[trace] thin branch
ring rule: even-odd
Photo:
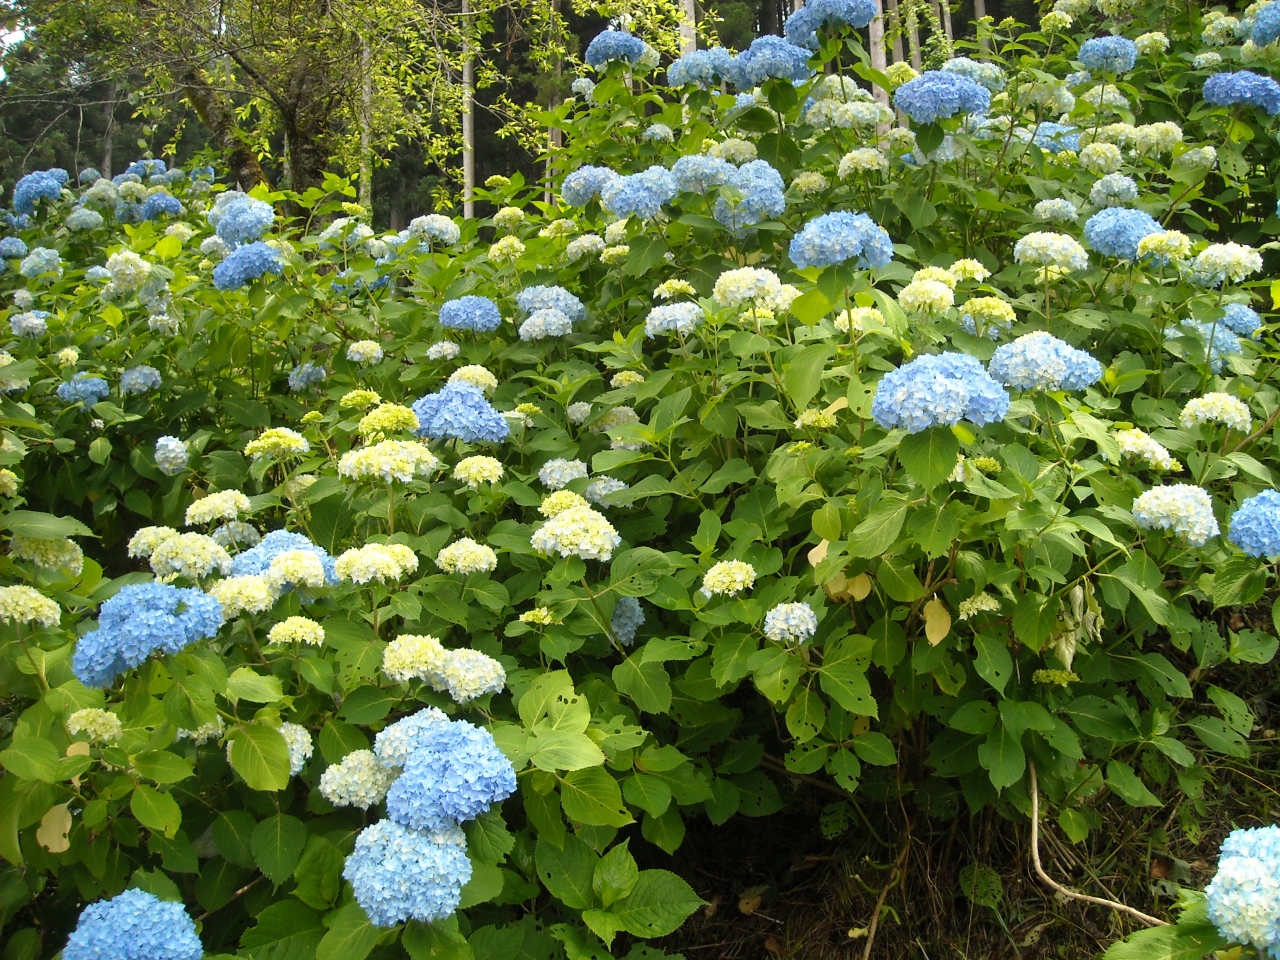
[[[1079,893],[1069,889],[1051,878],[1044,869],[1040,860],[1038,823],[1039,815],[1039,800],[1036,768],[1034,762],[1029,762],[1031,794],[1031,857],[1035,873],[1040,880],[1058,893],[1066,897],[1110,908],[1129,915],[1149,926],[1168,926],[1168,922],[1151,916],[1120,902]]]

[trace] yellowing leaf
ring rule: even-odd
[[[850,581],[849,591],[853,599],[859,602],[865,599],[871,593],[871,581],[869,576],[865,572],[859,574]]]
[[[843,573],[839,573],[830,581],[823,585],[823,590],[831,601],[836,602],[846,602],[849,598],[848,590],[849,586],[849,582]]]
[[[849,401],[847,396],[841,396],[825,408],[824,413],[829,414],[833,414],[849,407]]]
[[[808,555],[808,559],[811,565],[815,567],[826,557],[829,547],[829,541],[824,539],[816,546],[809,551]]]
[[[90,756],[90,748],[88,742],[78,741],[70,743],[65,752],[66,756]]]
[[[856,718],[853,730],[853,736],[856,737],[862,735],[870,730],[870,718],[865,716],[860,716]]]
[[[950,630],[952,619],[949,611],[944,602],[936,597],[924,605],[925,629],[926,635],[931,645],[937,645],[946,637]]]
[[[51,853],[65,852],[70,846],[68,835],[72,825],[72,818],[68,808],[68,802],[50,807],[42,818],[35,837],[41,846]]]

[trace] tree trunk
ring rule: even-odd
[[[201,68],[189,63],[180,63],[173,67],[174,77],[183,90],[184,97],[192,106],[211,134],[213,144],[226,153],[231,170],[238,183],[247,190],[259,184],[270,184],[255,155],[244,139],[236,123],[235,115],[231,105],[223,100],[221,93],[212,86]]]
[[[974,20],[977,21],[987,16],[986,5],[985,0],[973,0],[974,6]],[[979,28],[980,43],[984,50],[989,51],[989,46],[985,38],[981,33],[981,28]]]
[[[360,117],[359,202],[372,216],[373,202],[373,161],[371,139],[372,115],[372,52],[367,36],[361,35],[360,46],[362,79]]]
[[[117,92],[117,84],[113,81],[109,87],[104,107],[105,119],[106,119],[103,137],[100,171],[105,178],[110,179],[112,175],[113,153],[115,126],[115,112]]]
[[[949,48],[954,44],[954,37],[951,12],[948,0],[940,0],[942,19],[945,34],[947,38]]]
[[[555,172],[555,152],[562,144],[562,132],[557,126],[548,130],[548,152],[544,174],[544,202],[550,205],[553,201],[553,188]],[[554,69],[555,79],[549,99],[549,107],[553,109],[559,104],[560,85],[563,67],[562,58],[556,58]],[[558,28],[559,22],[560,0],[551,0],[551,14],[550,21],[553,27]]]
[[[778,0],[765,0],[762,7],[760,24],[762,35],[774,35],[781,34]]]
[[[920,45],[917,5],[921,0],[902,0],[905,8],[905,24],[911,63],[912,67],[918,71],[922,69],[922,59]]]
[[[697,48],[696,32],[697,12],[696,0],[681,0],[681,6],[683,17],[680,28],[680,32],[682,39],[682,53],[689,53]]]
[[[896,63],[901,62],[905,59],[903,47],[901,13],[898,0],[887,0],[887,26],[892,36],[892,62]]]
[[[871,66],[875,70],[882,72],[887,68],[884,38],[884,12],[881,0],[876,0],[877,14],[869,25],[869,34]],[[877,84],[873,89],[876,100],[885,105],[889,106],[889,93]]]
[[[461,0],[462,26],[463,33],[462,102],[463,172],[463,212],[465,217],[470,218],[474,216],[474,194],[475,184],[474,151],[475,145],[474,122],[475,118],[473,92],[474,77],[471,51],[469,14],[470,8],[469,0]]]

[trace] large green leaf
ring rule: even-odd
[[[297,880],[293,895],[315,909],[326,910],[333,905],[342,889],[341,872],[345,862],[344,854],[330,841],[324,837],[311,836],[294,872]]]
[[[259,723],[239,725],[228,733],[231,765],[251,789],[263,791],[274,791],[282,789],[288,784],[290,777],[290,764],[288,748],[283,736],[274,727]]]
[[[181,809],[173,797],[146,784],[139,783],[135,786],[130,799],[130,810],[141,824],[170,838],[174,836],[182,820]]]
[[[802,349],[792,360],[783,371],[783,383],[797,410],[804,410],[819,390],[826,365],[834,353],[833,348],[826,344],[812,344]]]
[[[561,801],[565,815],[573,821],[592,826],[620,827],[632,822],[634,818],[625,809],[617,782],[608,771],[600,767],[593,767],[569,773],[561,781]]]
[[[79,521],[69,517],[59,517],[49,514],[23,510],[13,510],[0,516],[0,529],[6,529],[15,535],[37,539],[51,540],[79,536],[95,536],[92,530]]]
[[[626,931],[638,937],[648,938],[664,936],[677,930],[687,917],[705,903],[684,880],[672,872],[664,870],[642,870],[630,894],[613,904],[609,911],[616,917]]]
[[[37,780],[53,784],[58,778],[58,768],[59,756],[56,748],[47,740],[37,737],[29,737],[15,742],[8,748],[0,752],[0,762],[10,773],[28,780]]]
[[[315,960],[362,960],[370,954],[377,942],[380,932],[370,921],[362,908],[357,903],[349,903],[330,914],[326,919],[329,928],[316,949]]]
[[[955,468],[959,452],[959,442],[950,429],[942,427],[932,427],[921,432],[903,437],[898,446],[898,457],[909,474],[928,492],[948,478]]]
[[[641,711],[657,714],[666,713],[670,708],[672,697],[669,674],[661,663],[644,661],[642,653],[637,652],[613,668],[612,674],[617,690],[631,699]]]
[[[1026,763],[1023,749],[1018,739],[1002,726],[992,730],[978,750],[979,763],[988,771],[991,783],[998,790],[1012,785],[1020,780],[1025,770]]]
[[[581,910],[596,905],[597,898],[593,890],[593,877],[597,867],[598,858],[587,844],[575,835],[568,835],[560,848],[542,839],[537,842],[535,855],[538,877],[550,893],[570,908]]]
[[[264,875],[278,886],[291,876],[299,861],[307,841],[307,830],[301,820],[286,814],[277,814],[258,823],[252,834],[251,847],[257,865]]]
[[[257,915],[256,924],[244,933],[240,942],[242,948],[251,960],[314,960],[317,947],[325,933],[320,913],[296,900],[288,898],[270,905]]]

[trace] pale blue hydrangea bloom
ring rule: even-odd
[[[733,232],[739,233],[767,218],[780,216],[786,207],[785,184],[780,174],[766,161],[757,159],[746,163],[728,175],[725,185],[733,190],[732,200],[727,190],[720,190],[713,211],[714,217]]]
[[[1241,336],[1249,337],[1255,340],[1260,339],[1263,325],[1261,317],[1252,309],[1246,305],[1237,303],[1229,303],[1223,309],[1224,314],[1219,322],[1233,332]]]
[[[1132,177],[1118,173],[1111,173],[1102,177],[1092,185],[1089,196],[1090,203],[1100,207],[1116,207],[1136,201],[1138,194],[1138,186]]]
[[[734,58],[730,68],[728,78],[734,87],[741,91],[750,91],[772,77],[790,80],[797,83],[807,80],[812,72],[808,65],[809,51],[786,41],[780,37],[767,35],[756,38],[747,49]]]
[[[645,51],[644,41],[628,33],[619,30],[607,29],[598,34],[589,44],[584,58],[587,64],[598,69],[604,67],[612,60],[620,60],[632,65],[637,63]]]
[[[817,618],[811,606],[807,602],[778,604],[768,611],[764,620],[763,631],[766,637],[778,643],[805,643],[813,637],[818,627]]]
[[[1131,261],[1137,260],[1138,241],[1151,234],[1163,232],[1163,228],[1151,216],[1140,210],[1112,207],[1096,213],[1086,221],[1084,231],[1085,239],[1095,251],[1105,255]]]
[[[809,50],[817,50],[820,45],[818,30],[823,27],[851,27],[859,29],[868,25],[877,16],[878,10],[875,0],[807,0],[804,6],[790,15],[785,23],[784,30],[787,40],[791,43]]]
[[[376,926],[391,927],[410,919],[428,923],[447,918],[455,912],[460,901],[462,888],[472,877],[472,865],[466,854],[465,834],[456,825],[435,833],[425,833],[407,828],[391,820],[383,820],[363,829],[357,838],[354,851],[345,862],[342,876],[351,883],[358,903]]]
[[[19,237],[10,236],[0,239],[0,258],[9,259],[15,259],[25,257],[28,252],[27,244]]]
[[[1101,364],[1090,355],[1043,331],[1035,331],[997,348],[989,366],[989,373],[994,379],[1020,391],[1040,389],[1056,391],[1063,390],[1082,390],[1099,380],[1104,372]]]
[[[1203,96],[1207,103],[1217,106],[1229,106],[1239,104],[1251,105],[1261,108],[1269,115],[1273,116],[1280,112],[1280,84],[1269,77],[1261,76],[1250,71],[1240,71],[1232,73],[1218,73],[1204,83]]]
[[[62,952],[63,960],[201,960],[203,949],[195,925],[181,902],[162,901],[151,893],[131,887],[112,899],[98,901],[85,907]]]
[[[44,247],[35,247],[22,261],[18,270],[23,277],[34,278],[49,274],[54,274],[60,277],[63,272],[61,257],[58,251]]]
[[[681,192],[705,194],[713,187],[726,183],[737,170],[734,166],[723,159],[703,154],[693,154],[680,157],[672,167],[672,173]]]
[[[704,313],[701,307],[694,303],[679,303],[654,307],[648,315],[645,325],[645,335],[651,339],[661,333],[676,333],[682,336],[690,335],[701,323],[704,317]]]
[[[461,234],[460,228],[449,218],[439,214],[430,214],[415,218],[409,223],[408,230],[411,236],[420,237],[432,242],[437,242],[444,246],[451,246],[457,243]]]
[[[55,168],[50,170],[35,172],[22,177],[15,183],[12,205],[16,213],[24,215],[34,213],[37,201],[42,200],[56,201],[60,198],[62,186],[67,180],[66,172]]]
[[[1064,198],[1053,198],[1038,202],[1033,209],[1033,215],[1037,220],[1064,223],[1075,222],[1079,215],[1078,210],[1074,204]]]
[[[571,85],[571,92],[577,96],[581,96],[589,102],[593,102],[593,93],[596,85],[594,81],[587,77],[579,77],[574,79]]]
[[[1269,825],[1264,827],[1235,829],[1229,834],[1220,847],[1220,857],[1251,857],[1264,860],[1280,861],[1280,826]]]
[[[704,87],[728,78],[732,62],[732,55],[722,47],[717,46],[704,50],[695,50],[684,54],[668,67],[667,80],[669,86],[680,87],[690,83],[696,83]]]
[[[326,551],[303,535],[283,530],[276,530],[268,533],[254,546],[233,558],[231,576],[262,575],[267,574],[274,560],[279,554],[292,551],[305,551],[315,554],[323,567],[327,584],[335,585],[339,582],[333,557]]]
[[[997,93],[1004,89],[1006,80],[1003,70],[996,64],[977,61],[962,56],[953,58],[942,65],[941,69],[967,78],[984,87],[991,93]]]
[[[502,319],[498,308],[490,298],[473,295],[468,295],[445,302],[441,307],[439,317],[441,325],[448,329],[461,329],[476,332],[492,332],[501,325]]]
[[[160,374],[155,368],[145,365],[140,365],[125,370],[121,375],[120,382],[121,392],[126,395],[137,394],[143,394],[160,386],[162,381]]]
[[[437,830],[476,818],[513,793],[517,787],[514,766],[499,749],[488,730],[462,720],[424,726],[419,737],[419,745],[405,761],[404,771],[387,793],[387,815],[398,824],[419,830]]]
[[[14,335],[26,338],[36,338],[44,335],[48,329],[48,319],[52,316],[49,312],[41,310],[32,310],[12,315],[10,319],[10,327]]]
[[[1193,363],[1199,364],[1204,362],[1207,353],[1210,372],[1217,373],[1221,371],[1227,356],[1242,354],[1242,347],[1240,341],[1221,321],[1200,323],[1189,319],[1181,322],[1180,326],[1184,334],[1190,334],[1198,337],[1205,345],[1204,349],[1190,358]]]
[[[518,335],[522,341],[533,341],[555,337],[564,337],[572,331],[572,322],[566,314],[556,308],[543,308],[534,311],[519,327]]]
[[[517,306],[528,315],[542,309],[555,309],[566,315],[574,323],[581,322],[586,317],[586,310],[581,300],[563,287],[551,285],[536,285],[522,290],[516,297]]]
[[[1267,4],[1259,10],[1255,16],[1250,38],[1257,47],[1264,47],[1280,39],[1280,3],[1271,2]]]
[[[110,389],[105,379],[83,372],[76,374],[72,379],[59,385],[56,392],[60,399],[69,404],[76,403],[82,403],[87,407],[102,401],[109,394]]]
[[[1207,492],[1199,487],[1188,484],[1173,484],[1151,488],[1134,500],[1132,513],[1139,528],[1150,530],[1157,529],[1171,532],[1185,540],[1191,546],[1202,546],[1219,533],[1219,526],[1213,512],[1212,502]]]
[[[184,211],[182,203],[175,197],[168,193],[158,192],[147,197],[139,212],[139,216],[144,220],[155,220],[165,216],[180,216]]]
[[[550,490],[560,490],[567,486],[572,480],[586,478],[588,474],[586,464],[579,460],[569,460],[562,458],[555,458],[545,463],[540,469],[538,474],[540,482]]]
[[[601,193],[602,189],[619,178],[617,173],[605,167],[588,165],[579,168],[566,176],[561,189],[561,196],[568,205],[575,207],[583,207]]]
[[[258,530],[249,523],[242,521],[229,521],[214,529],[210,535],[213,540],[225,549],[240,548],[250,548],[257,545],[263,537]]]
[[[85,271],[85,280],[92,282],[110,281],[111,277],[111,273],[103,265],[93,265]]]
[[[308,361],[293,368],[288,377],[288,382],[292,392],[303,392],[313,385],[322,382],[326,376],[325,368]]]
[[[118,675],[138,666],[153,652],[176,653],[198,640],[212,638],[224,622],[222,606],[216,599],[195,588],[180,588],[153,582],[127,585],[101,605],[97,629],[79,638],[73,657],[73,670],[77,678],[87,686],[100,688],[109,685]]]
[[[1080,148],[1081,130],[1073,125],[1054,122],[1042,122],[1036,130],[1032,139],[1036,146],[1048,153],[1056,155],[1065,151],[1078,152]]]
[[[1125,73],[1133,69],[1136,62],[1138,52],[1136,46],[1132,41],[1120,36],[1103,36],[1087,40],[1080,48],[1076,58],[1084,67],[1094,73]]]
[[[809,221],[791,241],[789,252],[792,260],[799,267],[817,266],[822,267],[844,263],[853,260],[856,268],[863,269],[885,267],[893,257],[892,243],[887,233],[865,214],[838,211],[819,216]]]
[[[606,497],[610,494],[624,490],[629,489],[629,485],[622,481],[612,477],[598,477],[586,486],[583,495],[589,502],[598,506],[609,506]]]
[[[177,438],[170,436],[161,436],[156,443],[154,458],[157,466],[164,475],[175,476],[186,469],[189,459],[189,452],[185,443]]]
[[[212,271],[215,289],[226,291],[238,289],[267,274],[281,275],[285,266],[280,252],[261,240],[239,246],[228,254]]]
[[[95,168],[91,167],[87,167],[81,171],[78,177],[78,182],[83,186],[89,186],[102,178],[102,174]]]
[[[675,197],[678,192],[676,180],[665,167],[655,165],[639,173],[616,178],[603,185],[600,191],[601,205],[616,217],[638,216],[644,219],[650,219],[659,213],[663,205]]]
[[[900,86],[894,94],[894,105],[916,123],[929,123],[961,113],[985,114],[990,109],[990,94],[983,86],[965,77],[946,71],[928,71]]]
[[[885,375],[878,383],[871,412],[878,424],[887,429],[900,428],[916,434],[932,426],[951,426],[965,419],[980,427],[1003,419],[1011,402],[1008,393],[984,370],[977,358],[957,353],[946,353],[939,355],[922,355]]]
[[[672,143],[674,139],[674,132],[670,126],[660,123],[654,123],[647,128],[640,138],[645,141],[655,142]]]
[[[1231,519],[1228,540],[1249,556],[1273,560],[1280,556],[1280,493],[1274,490],[1266,490],[1244,501]]]
[[[216,228],[217,235],[226,243],[233,246],[257,240],[272,226],[275,218],[274,208],[264,201],[242,194],[234,194],[234,199],[228,202],[223,209]]]
[[[433,439],[457,438],[469,443],[481,441],[496,443],[508,439],[510,428],[506,419],[489,403],[480,389],[467,382],[448,383],[440,390],[419,399],[411,406],[419,421],[417,435]]]
[[[124,175],[139,178],[163,174],[168,167],[163,159],[149,158],[144,158],[135,161],[126,168]]]
[[[76,232],[88,231],[100,228],[104,223],[104,218],[99,212],[79,205],[69,212],[63,224],[69,231]]]
[[[424,732],[433,725],[450,722],[446,714],[434,707],[426,707],[389,725],[376,735],[374,751],[381,760],[393,767],[402,768],[412,754],[424,744]]]
[[[621,597],[616,604],[611,619],[611,629],[621,645],[628,647],[633,646],[638,629],[645,623],[645,615],[639,601],[633,597]]]

